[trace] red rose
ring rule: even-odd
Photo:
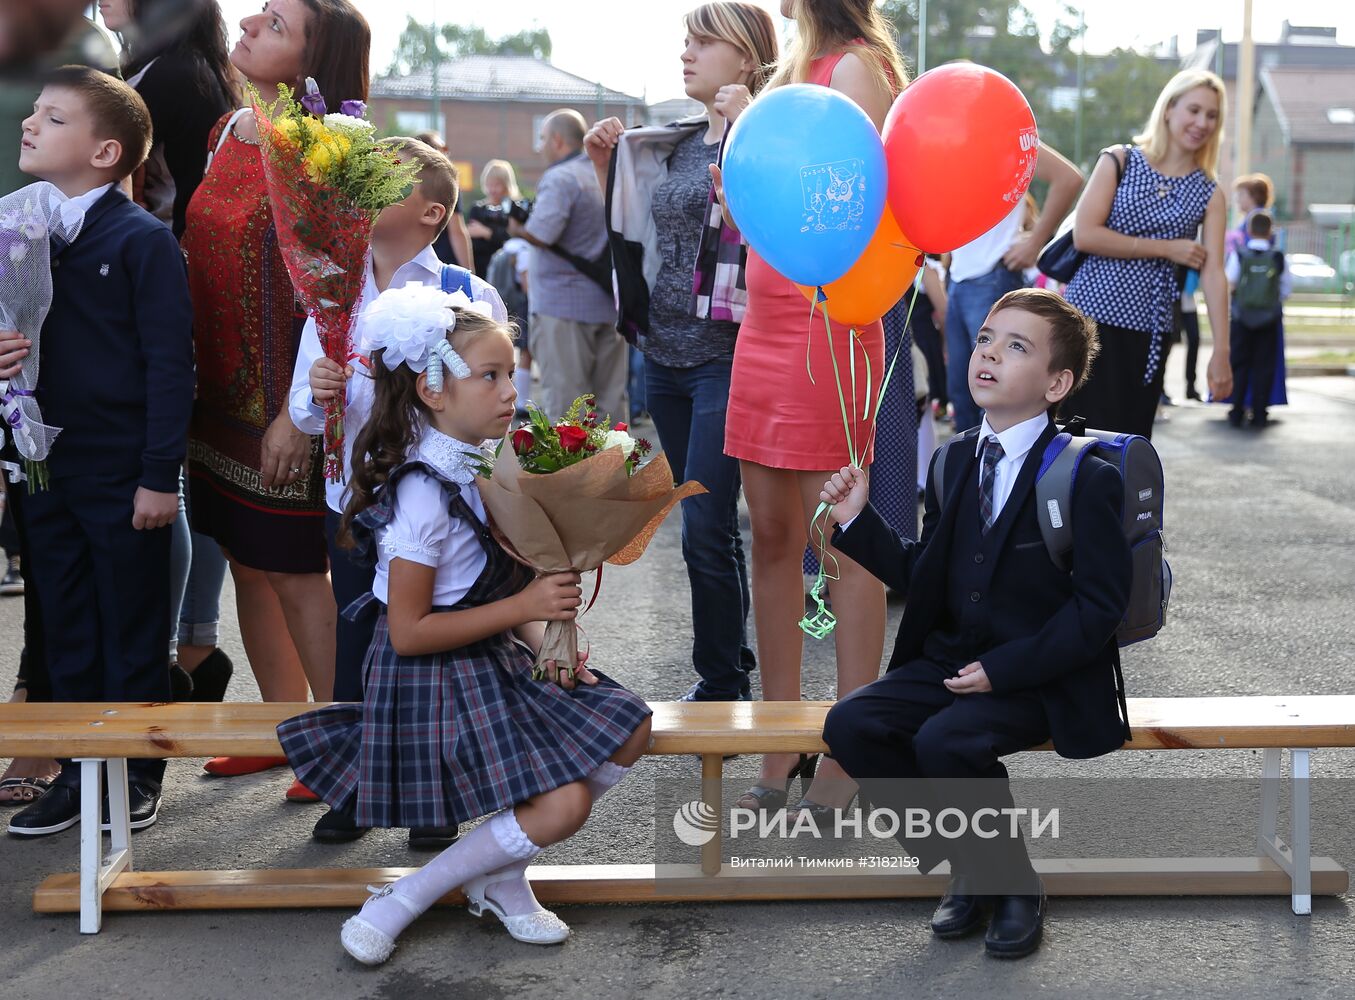
[[[619,422],[615,424],[614,430],[623,432],[628,431],[628,424],[624,422]]]
[[[582,428],[570,425],[561,425],[556,428],[563,450],[572,453],[577,453],[582,449],[587,439],[587,433]]]
[[[515,431],[512,437],[512,446],[516,454],[521,455],[527,455],[535,444],[534,436],[528,428],[523,427]]]

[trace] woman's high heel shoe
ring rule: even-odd
[[[486,911],[492,912],[503,924],[513,938],[520,942],[537,945],[548,945],[561,943],[570,936],[570,928],[552,911],[540,909],[530,913],[514,915],[507,914],[501,905],[486,896],[486,888],[496,883],[524,877],[520,871],[516,870],[507,873],[492,873],[469,880],[462,888],[468,902],[469,914],[481,918]]]
[[[736,802],[736,807],[768,812],[775,812],[785,807],[788,800],[790,788],[796,778],[800,778],[801,788],[801,797],[805,794],[815,775],[819,758],[818,754],[800,754],[797,763],[788,774],[784,788],[777,788],[760,784],[756,784],[748,789]]]
[[[799,802],[788,810],[788,826],[793,827],[798,821],[797,814],[804,813],[808,814],[813,825],[820,834],[835,837],[837,833],[836,815],[840,813],[845,814],[851,811],[853,804],[859,798],[855,793],[852,799],[840,809],[812,802],[802,796]],[[862,812],[868,816],[871,810],[866,801],[862,798],[861,803]]]

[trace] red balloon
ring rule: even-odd
[[[1003,75],[987,67],[966,63],[945,65],[922,74],[899,95],[886,119],[883,136],[889,167],[888,203],[900,228],[926,253],[944,253],[964,245],[996,226],[1022,200],[1032,180],[1038,159],[1039,139],[1033,112],[1019,89]]]

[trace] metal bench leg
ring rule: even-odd
[[[102,843],[101,818],[103,759],[78,759],[81,766],[81,821],[80,826],[81,894],[80,931],[85,934],[99,933],[102,917],[102,894],[100,884],[100,864]]]
[[[102,896],[120,872],[132,869],[132,857],[127,764],[125,758],[111,759],[78,759],[81,766],[81,910],[80,929],[83,934],[99,933],[102,917]],[[111,849],[107,857],[103,857],[101,825],[103,794],[103,773],[105,764],[108,772],[108,789]]]
[[[1292,772],[1291,795],[1291,833],[1293,866],[1291,872],[1293,913],[1301,915],[1311,914],[1312,897],[1311,892],[1310,766],[1310,750],[1290,750]]]
[[[1291,791],[1290,844],[1278,836],[1278,808],[1282,770],[1281,749],[1273,748],[1264,752],[1261,811],[1257,842],[1259,852],[1272,858],[1291,878],[1291,903],[1294,914],[1308,915],[1311,911],[1310,749],[1291,749]]]

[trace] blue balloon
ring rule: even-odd
[[[752,248],[775,270],[798,285],[828,285],[848,272],[873,237],[883,212],[888,184],[887,165],[882,140],[867,114],[847,96],[823,86],[797,84],[780,87],[761,96],[737,119],[729,138],[723,165],[724,193],[731,215]]]

